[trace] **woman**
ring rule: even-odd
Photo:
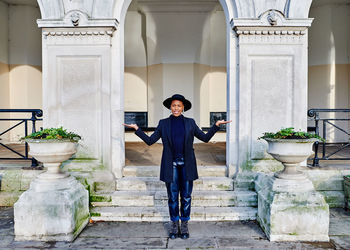
[[[168,118],[160,120],[155,132],[149,137],[135,124],[124,124],[125,126],[136,129],[136,135],[140,137],[146,144],[151,145],[162,138],[163,148],[160,173],[160,180],[166,183],[169,211],[171,222],[169,236],[172,240],[179,236],[183,239],[189,238],[188,223],[190,218],[191,202],[191,195],[194,180],[198,179],[198,175],[193,145],[194,136],[207,143],[219,129],[219,125],[231,122],[222,120],[216,122],[206,134],[198,128],[194,120],[183,116],[182,113],[190,109],[192,105],[185,97],[179,94],[176,94],[171,97],[166,99],[162,104],[167,108],[171,110],[171,114]],[[181,207],[179,212],[179,203],[178,199],[179,193],[180,192]],[[181,226],[178,225],[181,218]]]

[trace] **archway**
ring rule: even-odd
[[[199,127],[207,131],[219,117],[226,119],[226,34],[225,16],[219,1],[189,2],[168,1],[165,3],[161,1],[151,3],[134,1],[129,7],[125,24],[125,41],[124,106],[126,123],[137,123],[146,132],[152,133],[160,120],[169,116],[169,110],[165,109],[161,104],[163,100],[174,93],[181,93],[193,103],[193,108],[183,115],[195,119]],[[143,144],[139,138],[132,131],[126,130],[125,136],[126,150],[126,165],[160,165],[160,148],[158,144],[150,148]],[[199,145],[195,139],[195,146],[198,165],[226,165],[225,150],[226,133],[224,127],[211,139],[211,143],[204,145]]]
[[[226,49],[227,93],[227,102],[226,107],[227,119],[233,120],[232,124],[227,127],[226,143],[226,165],[229,169],[227,172],[230,177],[236,172],[237,160],[237,133],[236,129],[237,119],[237,105],[235,76],[231,73],[235,71],[235,64],[232,68],[231,60],[234,60],[235,51],[231,49],[236,43],[236,37],[232,35],[233,31],[230,27],[230,19],[228,18],[229,12],[225,1],[219,1],[225,14],[226,36]],[[116,4],[114,11],[114,16],[120,17],[119,20],[119,27],[113,38],[114,47],[119,48],[113,51],[114,55],[112,58],[112,67],[116,67],[120,78],[115,82],[116,86],[112,86],[124,93],[124,76],[122,73],[124,70],[124,27],[126,13],[131,1],[125,1],[120,5]],[[116,161],[116,162],[112,160],[114,174],[118,177],[122,177],[122,169],[125,164],[125,157],[124,153],[125,149],[120,145],[125,143],[124,140],[116,143],[112,146],[112,156]],[[115,103],[118,109],[117,113],[122,117],[124,114],[124,103],[118,102],[120,103]],[[112,91],[112,94],[111,100],[123,100],[123,98],[116,98],[112,96],[118,91]],[[112,119],[112,124],[117,124],[117,121],[120,121],[120,117],[113,121]],[[115,133],[121,135],[124,128],[119,127],[120,131]],[[161,110],[161,114],[165,111]]]

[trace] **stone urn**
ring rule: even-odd
[[[343,177],[344,179],[344,183],[343,181],[344,187],[345,203],[345,207],[348,209],[350,209],[350,175],[347,175]]]
[[[29,154],[39,161],[43,163],[47,171],[37,176],[31,183],[29,189],[22,194],[19,199],[14,205],[14,222],[15,240],[57,241],[73,241],[88,223],[89,217],[89,197],[88,192],[81,183],[67,173],[61,172],[60,167],[61,163],[69,159],[77,150],[77,143],[68,139],[24,139],[30,146]]]
[[[52,140],[30,139],[25,140],[29,145],[30,149],[29,154],[39,161],[42,162],[47,169],[47,171],[39,175],[38,178],[43,179],[55,179],[66,178],[69,174],[61,172],[60,167],[63,162],[71,158],[73,154],[77,153],[77,143],[72,141],[68,139]]]
[[[283,179],[297,180],[298,179],[305,179],[306,177],[302,172],[298,170],[300,163],[306,160],[313,152],[312,147],[314,142],[319,140],[314,138],[308,139],[280,139],[264,138],[268,143],[268,148],[267,152],[275,159],[283,164],[284,168],[282,171],[275,173],[275,177]]]

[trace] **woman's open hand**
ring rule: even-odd
[[[218,128],[221,124],[225,124],[233,122],[231,121],[233,120],[227,121],[223,120],[219,120],[216,122],[216,126],[218,126]]]
[[[129,128],[132,128],[136,130],[140,127],[137,126],[137,124],[127,124],[123,123],[123,125]]]

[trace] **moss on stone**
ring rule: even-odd
[[[100,217],[101,215],[101,213],[96,212],[92,212],[90,213],[91,217]]]
[[[90,202],[111,202],[112,200],[113,199],[109,196],[105,196],[91,195],[90,198]]]
[[[230,186],[228,185],[220,184],[216,186],[218,187],[217,188],[221,190],[230,190]]]

